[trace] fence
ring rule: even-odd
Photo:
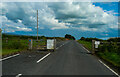
[[[56,47],[56,39],[43,39],[36,41],[38,40],[35,40],[29,39],[29,49],[32,50],[32,49],[40,51],[43,50],[41,51],[46,50],[50,50],[55,51]]]

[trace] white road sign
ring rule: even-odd
[[[98,48],[98,46],[100,43],[100,41],[95,41],[95,48]]]
[[[94,43],[99,45],[100,43],[100,41],[94,41],[96,42]]]
[[[47,39],[47,49],[54,49],[54,45],[56,43],[54,41],[56,40],[52,39]]]

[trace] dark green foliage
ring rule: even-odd
[[[17,40],[13,39],[15,40],[9,39],[7,43],[6,42],[4,39],[2,43],[2,48],[5,49],[27,49],[28,47],[28,40],[21,40],[15,39]]]
[[[111,43],[106,43],[99,46],[98,51],[103,52],[111,52],[120,53],[119,49],[119,45],[115,42]]]
[[[120,55],[116,54],[118,53],[112,52],[101,52],[97,53],[98,55],[99,56],[105,60],[111,63],[115,66],[120,67]]]
[[[71,35],[67,34],[66,33],[65,38],[72,40],[75,40],[75,37]]]
[[[32,36],[20,35],[14,35],[2,34],[2,39],[8,38],[11,39],[28,39],[28,38],[36,40],[37,39],[37,36]],[[38,38],[41,39],[45,39],[47,37],[43,36],[39,36]]]
[[[81,37],[80,40],[91,42],[93,40],[102,41],[102,39],[94,38],[89,38]]]
[[[110,38],[106,41],[111,42],[111,41],[114,42],[120,42],[120,36],[119,38],[115,37],[117,38]]]

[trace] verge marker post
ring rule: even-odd
[[[56,49],[56,40],[54,36],[54,52]]]
[[[95,54],[95,40],[92,40],[92,54]]]
[[[32,43],[33,45],[32,39],[29,39],[29,49],[32,50]]]

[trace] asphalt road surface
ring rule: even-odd
[[[62,42],[57,45],[57,48],[55,52],[50,52],[50,54],[45,58],[41,61],[37,63],[37,61],[41,59],[41,58],[47,54],[49,53],[42,53],[42,54],[36,51],[32,52],[28,52],[20,54],[20,55],[13,58],[8,59],[3,61],[2,63],[3,68],[2,69],[3,75],[116,75],[112,72],[101,63],[99,61],[96,57],[88,53],[88,51],[84,49],[82,45],[75,41],[64,41],[66,42]]]

